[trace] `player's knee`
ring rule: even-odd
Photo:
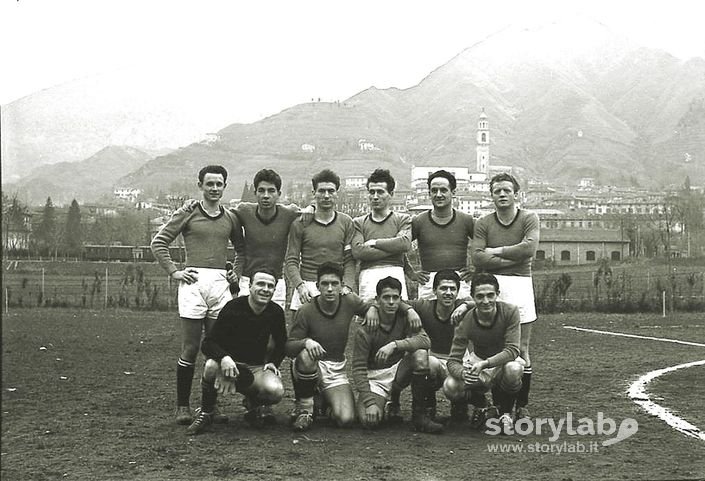
[[[355,415],[354,410],[347,409],[335,411],[331,413],[333,420],[337,426],[343,428],[350,427],[355,421]]]
[[[273,373],[267,371],[256,381],[258,390],[258,397],[264,404],[277,404],[283,399],[284,393],[284,388],[281,379]]]
[[[462,400],[465,396],[465,387],[464,383],[458,380],[452,376],[448,376],[445,380],[443,384],[443,392],[447,399],[451,401]]]
[[[211,381],[215,379],[220,368],[219,364],[216,360],[212,359],[207,359],[207,360],[204,366],[203,377],[206,381]]]
[[[428,350],[423,349],[419,349],[412,353],[412,360],[413,368],[415,372],[429,372],[429,355]]]
[[[523,367],[521,363],[516,361],[511,361],[503,366],[502,378],[500,383],[500,387],[507,392],[516,392],[521,388],[523,373]]]
[[[296,358],[295,361],[295,368],[298,372],[303,373],[313,373],[317,371],[318,366],[317,360],[313,359],[306,350],[302,350]]]
[[[195,362],[197,357],[200,345],[200,340],[195,342],[191,340],[184,340],[182,344],[182,348],[180,357],[186,361],[191,362]]]

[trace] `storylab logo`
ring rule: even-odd
[[[618,423],[612,418],[605,416],[603,412],[598,412],[595,419],[586,417],[579,418],[575,421],[572,412],[567,412],[566,416],[558,419],[548,418],[518,419],[508,431],[505,427],[504,434],[515,434],[523,436],[530,435],[535,435],[539,436],[549,434],[549,442],[554,443],[567,436],[615,436],[601,442],[602,447],[613,445],[631,437],[638,432],[638,422],[632,418],[625,418]],[[503,433],[502,426],[498,417],[487,420],[485,433],[491,435],[498,435]]]

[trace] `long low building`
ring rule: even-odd
[[[557,264],[568,265],[576,265],[593,263],[603,258],[618,261],[629,255],[630,240],[618,230],[588,229],[581,230],[577,229],[568,230],[546,229],[541,231],[539,246],[535,257],[536,261],[554,260]]]

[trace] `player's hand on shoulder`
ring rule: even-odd
[[[199,202],[197,199],[189,199],[185,200],[180,209],[187,212],[191,212],[196,209]]]
[[[420,330],[422,326],[422,322],[420,317],[418,313],[411,307],[407,312],[407,321],[412,332],[416,332]]]
[[[458,271],[458,273],[462,281],[464,281],[468,283],[470,282],[474,272],[472,268],[467,266]]]
[[[363,327],[364,325],[369,332],[375,329],[379,326],[379,314],[377,305],[373,305],[368,308],[365,316],[360,323]]]
[[[297,291],[299,295],[299,298],[302,304],[311,302],[311,301],[313,297],[307,285],[303,282],[297,286]]]
[[[453,311],[450,318],[452,324],[457,325],[459,324],[465,315],[469,311],[469,307],[466,303],[462,303],[457,307]]]

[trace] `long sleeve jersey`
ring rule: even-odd
[[[535,213],[520,209],[511,224],[505,225],[500,222],[495,212],[480,218],[475,224],[474,238],[472,244],[472,260],[477,270],[483,270],[498,275],[531,276],[531,261],[538,247],[540,227],[539,218]],[[491,247],[506,247],[501,256],[487,254],[484,248]]]
[[[317,269],[323,263],[328,261],[342,264],[344,269],[343,278],[344,285],[352,288],[355,284],[355,265],[351,255],[350,246],[353,238],[354,230],[352,218],[346,214],[340,212],[336,212],[333,220],[327,224],[323,224],[315,219],[306,225],[300,220],[293,222],[289,234],[287,251],[285,261],[287,276],[293,287],[297,287],[303,280],[316,282],[317,278]]]
[[[364,326],[360,326],[355,330],[352,365],[352,376],[360,399],[366,407],[374,403],[374,399],[370,389],[367,374],[369,370],[381,369],[390,367],[400,361],[407,352],[411,352],[421,349],[430,349],[431,341],[423,329],[413,332],[410,327],[405,314],[398,312],[390,329],[386,330],[381,326],[369,332]],[[380,348],[393,341],[397,344],[397,350],[383,363],[376,362],[375,356]]]
[[[200,202],[192,200],[186,202],[182,207],[175,211],[169,220],[159,231],[152,240],[151,248],[156,259],[169,275],[178,270],[169,253],[169,246],[181,233],[184,240],[186,254],[185,267],[195,267],[225,269],[225,264],[228,259],[228,241],[232,242],[236,252],[242,251],[243,247],[242,229],[239,220],[230,210],[221,207],[218,216],[210,216],[204,210]]]
[[[487,327],[479,325],[477,315],[477,309],[473,308],[467,312],[456,329],[447,365],[450,374],[457,378],[462,378],[463,368],[463,357],[466,351],[473,352],[482,359],[488,360],[490,367],[500,366],[514,360],[519,355],[520,331],[520,319],[517,307],[513,305],[498,301],[496,313],[492,325]]]
[[[249,295],[230,300],[222,309],[216,321],[203,340],[201,349],[204,355],[219,361],[226,356],[230,356],[234,361],[252,365],[263,365],[269,361],[279,367],[284,358],[287,335],[283,309],[275,303],[270,301],[262,313],[256,314],[248,304]],[[267,358],[267,348],[270,337],[275,341],[273,349]]]
[[[355,233],[352,244],[352,253],[354,258],[361,261],[361,269],[365,269],[380,266],[388,266],[403,267],[405,253],[411,248],[411,219],[409,215],[391,211],[383,221],[375,221],[370,213],[354,219]],[[372,239],[378,240],[375,247],[363,245],[365,242]]]
[[[266,220],[258,215],[257,204],[241,202],[234,211],[242,226],[244,235],[244,251],[242,257],[242,271],[238,273],[252,278],[254,268],[264,266],[271,269],[278,277],[282,276],[283,265],[287,246],[287,240],[291,224],[300,215],[298,209],[277,205],[274,217]]]
[[[325,360],[338,362],[345,360],[345,352],[349,335],[351,321],[354,315],[364,316],[371,302],[365,302],[353,293],[340,297],[337,311],[331,315],[324,313],[320,307],[320,297],[315,297],[311,302],[304,305],[297,311],[289,333],[289,337],[286,344],[286,354],[293,359],[304,349],[305,341],[309,338],[318,342],[326,351]]]
[[[436,310],[437,300],[431,300],[419,299],[406,301],[411,305],[418,314],[421,319],[423,328],[429,337],[431,342],[431,354],[440,359],[447,359],[450,353],[455,330],[455,326],[449,319],[443,320],[438,317]],[[455,303],[456,308],[465,301],[460,300],[456,300]]]
[[[474,230],[474,221],[472,216],[454,209],[451,221],[443,225],[436,223],[433,219],[430,211],[419,214],[412,221],[412,240],[417,240],[422,270],[429,272],[436,272],[443,269],[461,270],[469,265],[470,243],[472,239]]]

